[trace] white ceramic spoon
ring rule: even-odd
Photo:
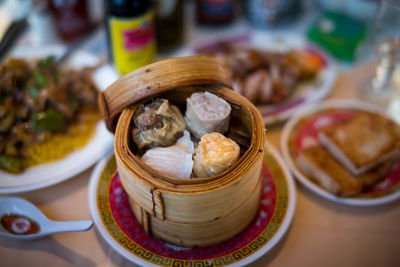
[[[0,235],[18,239],[34,239],[57,233],[81,231],[87,231],[92,227],[93,223],[91,220],[81,221],[63,221],[61,222],[49,220],[37,207],[30,202],[24,199],[16,197],[6,197],[4,198],[0,198]]]

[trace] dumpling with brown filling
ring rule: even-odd
[[[173,145],[182,135],[183,130],[185,130],[186,126],[183,116],[179,109],[175,105],[171,105],[167,99],[158,99],[146,106],[142,105],[136,112],[134,115],[134,127],[132,131],[132,134],[134,141],[139,149],[146,147],[155,147],[160,146],[164,147]]]

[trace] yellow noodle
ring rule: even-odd
[[[24,163],[26,167],[30,167],[36,165],[61,159],[75,150],[84,147],[92,137],[99,117],[89,113],[83,120],[72,125],[68,129],[66,133],[58,133],[54,134],[42,142],[31,145],[27,149]]]

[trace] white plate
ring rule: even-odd
[[[400,198],[400,179],[395,179],[388,181],[391,177],[400,177],[400,162],[394,166],[384,180],[375,186],[376,191],[365,192],[350,198],[339,197],[327,191],[315,183],[300,170],[295,163],[295,152],[294,137],[300,128],[308,123],[308,119],[314,116],[323,115],[314,122],[315,128],[321,128],[331,123],[331,119],[325,114],[329,114],[328,110],[348,111],[352,112],[363,111],[368,111],[378,113],[386,116],[384,112],[379,108],[364,102],[353,100],[330,100],[313,107],[307,108],[291,119],[284,127],[281,139],[281,149],[283,156],[289,167],[294,174],[298,181],[311,191],[327,199],[340,203],[359,206],[367,206],[383,204],[393,201]],[[306,136],[300,138],[307,138],[306,143],[311,144],[318,141],[313,136]]]
[[[260,206],[260,210],[255,219],[241,234],[220,244],[204,248],[187,248],[176,246],[148,236],[135,220],[129,207],[129,203],[126,194],[115,173],[115,159],[110,158],[111,154],[99,162],[92,173],[89,185],[89,206],[91,215],[98,231],[108,244],[128,260],[143,266],[243,266],[254,261],[262,256],[275,246],[288,230],[294,214],[296,198],[296,194],[294,182],[289,171],[272,145],[267,144],[265,152],[264,163],[269,163],[268,167],[269,171],[263,170],[271,176],[267,179],[264,172],[263,189]],[[272,211],[264,207],[271,207],[271,205],[275,207]],[[276,201],[270,201],[272,197]]]
[[[112,149],[113,143],[113,135],[107,131],[102,121],[97,124],[95,134],[91,140],[82,148],[71,153],[64,158],[50,163],[43,164],[26,169],[23,173],[15,175],[0,170],[0,193],[17,193],[39,189],[59,183],[83,171],[105,156],[108,151]],[[44,47],[28,48],[18,48],[13,51],[12,55],[16,57],[26,58],[30,59],[44,57],[50,55],[60,56],[66,51],[66,47],[61,45],[53,45]],[[109,65],[104,65],[94,72],[93,78],[98,88],[103,90],[118,78],[119,74]],[[94,65],[99,61],[97,57],[83,50],[78,50],[71,55],[66,64],[72,67],[79,68]]]
[[[290,98],[279,104],[261,105],[257,106],[261,113],[266,124],[270,124],[282,121],[297,113],[301,109],[309,105],[326,97],[330,92],[336,79],[336,68],[330,56],[320,48],[308,42],[300,35],[288,33],[268,33],[258,31],[247,34],[228,36],[224,36],[219,39],[200,44],[190,49],[184,49],[175,53],[174,56],[187,56],[195,54],[196,51],[211,47],[222,40],[243,44],[252,47],[263,50],[282,52],[288,51],[292,49],[307,49],[313,51],[323,59],[325,64],[316,78],[311,82],[301,84]]]

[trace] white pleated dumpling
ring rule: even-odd
[[[175,145],[168,147],[159,147],[150,149],[145,152],[141,159],[145,163],[154,169],[162,173],[172,177],[179,178],[190,178],[193,168],[193,162],[192,155],[194,151],[194,147],[193,143],[190,138],[190,133],[185,130],[182,137],[178,139]]]

